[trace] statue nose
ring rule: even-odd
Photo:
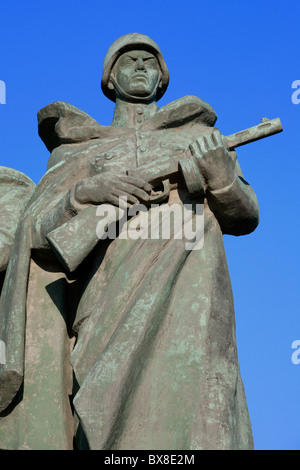
[[[145,64],[142,58],[138,58],[136,64],[136,69],[139,70],[145,70]]]

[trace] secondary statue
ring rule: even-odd
[[[104,127],[78,108],[61,101],[49,105],[38,112],[39,135],[51,153],[47,172],[36,188],[29,206],[22,215],[1,296],[1,322],[7,326],[0,340],[6,343],[6,363],[1,365],[0,388],[0,447],[10,449],[178,449],[252,449],[253,443],[250,420],[238,361],[232,289],[224,249],[223,234],[245,235],[255,230],[260,219],[256,194],[243,176],[234,147],[280,131],[277,120],[263,122],[252,129],[225,138],[215,126],[217,116],[211,106],[195,96],[186,96],[159,108],[157,103],[167,90],[170,74],[160,49],[154,41],[143,34],[133,33],[118,38],[109,49],[104,60],[102,82],[103,93],[116,104],[112,124]],[[119,215],[137,206],[161,226],[161,212],[175,205],[189,212],[191,220],[196,222],[197,208],[202,208],[202,243],[199,249],[187,248],[186,233],[154,236],[124,236],[124,228],[139,216],[131,216],[124,226]],[[116,207],[119,218],[115,237],[100,237],[96,230],[99,219],[99,207]],[[120,199],[127,202],[121,212]]]

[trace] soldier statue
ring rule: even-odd
[[[61,101],[49,105],[38,112],[39,134],[51,154],[46,174],[38,184],[30,204],[23,215],[9,272],[4,284],[0,315],[7,328],[3,338],[7,348],[7,362],[2,367],[0,398],[2,412],[0,422],[0,447],[11,449],[163,449],[167,450],[226,449],[251,449],[253,445],[251,426],[237,353],[233,297],[222,235],[245,235],[255,230],[260,217],[255,192],[243,177],[234,148],[229,147],[215,124],[217,119],[214,109],[198,97],[186,96],[159,108],[157,103],[167,90],[170,74],[160,49],[151,38],[139,33],[131,33],[117,39],[108,50],[104,62],[101,86],[105,96],[116,104],[112,124],[104,127],[78,108]],[[196,207],[202,207],[203,223],[203,243],[199,249],[187,249],[185,237],[122,237],[120,227],[115,238],[96,238],[99,206],[118,207],[121,197],[127,201],[126,211],[138,204],[152,214],[171,206],[188,207],[192,218],[196,218]],[[12,310],[15,328],[10,328]],[[17,296],[12,286],[18,286]]]

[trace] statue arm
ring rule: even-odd
[[[86,230],[96,233],[96,224],[97,226],[96,212],[98,206],[105,203],[114,205],[118,207],[119,203],[119,197],[126,197],[128,206],[149,200],[149,195],[152,189],[151,185],[140,179],[124,175],[119,175],[110,172],[106,172],[92,177],[84,178],[80,180],[70,188],[66,194],[61,194],[55,197],[50,195],[45,197],[42,206],[34,220],[33,229],[33,247],[36,249],[49,249],[48,238],[49,234],[63,226],[72,219],[78,220],[77,215],[83,212],[83,216],[79,218],[85,222],[72,224],[72,235],[70,232],[66,237],[74,236],[83,224]]]
[[[245,180],[238,161],[236,159],[234,170],[234,178],[231,184],[224,187],[207,191],[207,199],[209,205],[220,225],[223,233],[234,235],[242,235],[250,233],[255,230],[259,222],[259,207],[255,193],[250,185]],[[236,152],[229,152],[232,154]]]
[[[224,146],[219,129],[215,129],[210,135],[205,135],[197,139],[194,143],[190,145],[190,150],[194,159],[197,163],[201,176],[202,183],[208,204],[218,221],[223,233],[235,235],[242,235],[250,233],[257,227],[259,219],[259,210],[257,200],[254,192],[250,186],[245,180],[237,160],[237,155],[234,150],[228,151]]]

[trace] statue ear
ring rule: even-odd
[[[161,89],[163,85],[162,84],[162,74],[160,74],[160,79],[158,83],[158,88]]]
[[[114,90],[114,86],[112,80],[110,79],[107,85],[109,89],[110,90]]]
[[[161,88],[162,88],[163,85],[162,84],[163,74],[161,69],[159,66],[159,80],[158,87]]]

